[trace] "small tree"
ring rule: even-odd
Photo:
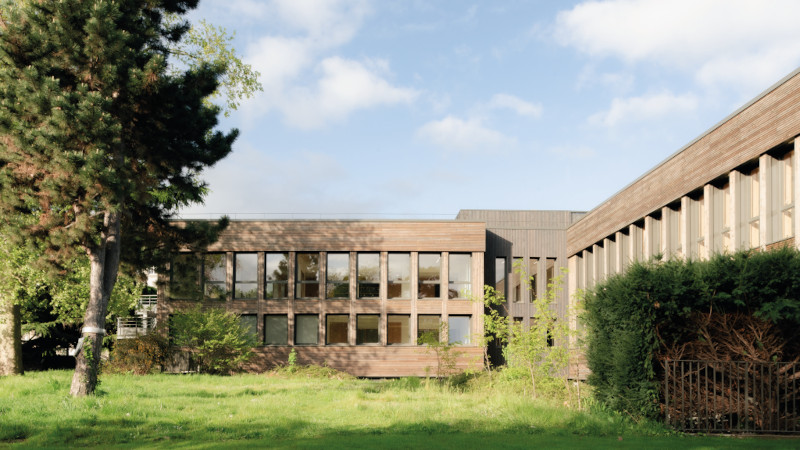
[[[484,295],[482,301],[485,307],[485,313],[483,317],[484,327],[484,334],[478,338],[479,344],[483,347],[484,353],[484,362],[485,368],[491,377],[491,363],[489,355],[489,346],[493,344],[501,347],[507,344],[511,328],[511,324],[505,296],[490,285],[484,285]]]
[[[239,316],[233,313],[220,308],[201,309],[200,305],[172,316],[170,327],[174,345],[187,349],[190,353],[190,358],[197,366],[200,372],[215,374],[229,374],[238,369],[252,357],[251,349],[256,343],[251,331],[240,325]]]
[[[448,328],[446,322],[441,322],[437,331],[431,331],[423,332],[418,339],[418,344],[425,345],[426,351],[434,354],[437,360],[436,373],[437,379],[441,379],[455,374],[456,370],[457,360],[461,352],[454,350],[458,342],[452,342],[448,339],[441,338],[448,335]]]
[[[545,295],[536,297],[533,302],[534,314],[531,322],[526,329],[522,323],[510,325],[506,354],[509,365],[525,368],[530,378],[533,398],[537,397],[537,380],[549,378],[563,378],[566,383],[569,355],[568,343],[569,329],[567,321],[559,321],[553,306],[562,289],[565,269],[561,274],[553,279],[548,285]],[[520,278],[529,284],[529,279],[522,265],[515,265],[515,270],[521,274]]]

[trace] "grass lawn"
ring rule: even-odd
[[[380,381],[295,376],[291,378],[263,375],[242,375],[227,377],[196,375],[102,375],[99,395],[77,399],[67,396],[72,372],[55,371],[0,378],[0,447],[138,447],[221,448],[263,447],[286,448],[459,448],[583,448],[606,447],[623,448],[797,448],[800,440],[786,439],[684,436],[669,432],[658,424],[633,422],[615,414],[581,412],[530,399],[509,389],[485,388],[458,392],[435,385],[416,385],[408,380]]]

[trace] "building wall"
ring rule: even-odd
[[[782,245],[794,245],[799,225],[795,217],[795,200],[798,196],[798,152],[800,144],[800,70],[790,75],[592,211],[567,230],[567,251],[574,278],[570,280],[570,292],[591,287],[609,275],[624,271],[631,261],[648,259],[655,255],[684,258],[708,258],[711,254],[744,249],[767,249]]]
[[[199,303],[209,307],[222,306],[241,315],[243,322],[251,326],[261,344],[249,369],[262,370],[286,362],[290,348],[297,348],[300,363],[327,364],[355,375],[372,377],[422,375],[436,372],[436,357],[422,346],[416,345],[420,317],[467,325],[470,342],[459,347],[459,368],[481,368],[483,349],[475,344],[483,329],[482,316],[483,257],[485,249],[485,226],[481,222],[427,221],[233,221],[216,243],[200,254],[180,254],[173,263],[169,274],[161,279],[159,319],[164,324],[172,313]],[[409,258],[408,291],[400,293],[389,282],[389,258]],[[420,255],[433,261],[438,260],[438,282],[424,282],[419,275]],[[359,273],[359,261],[377,261],[376,280],[360,285],[359,280],[369,278],[369,274]],[[393,344],[403,318],[407,318],[408,344]],[[302,343],[313,326],[313,317],[317,317],[316,344]],[[377,317],[377,343],[359,343],[360,336],[371,335]],[[281,323],[285,323],[285,343],[264,344],[282,333]],[[268,266],[275,258],[284,260],[281,266]],[[305,276],[316,280],[308,283],[297,283]],[[457,263],[467,264],[469,269],[457,270]],[[360,330],[359,323],[367,324],[368,329]]]

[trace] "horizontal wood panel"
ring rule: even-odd
[[[638,220],[747,162],[755,159],[765,152],[800,135],[800,73],[796,73],[755,100],[749,105],[683,149],[591,211],[582,219],[568,229],[567,240],[567,254],[571,256],[598,241]]]
[[[298,364],[306,364],[325,365],[361,377],[435,376],[437,364],[435,355],[422,346],[363,346],[361,347],[294,347],[297,352]],[[255,349],[255,355],[246,369],[253,372],[262,372],[278,365],[286,365],[291,347],[260,347]],[[454,350],[458,353],[456,366],[459,371],[468,370],[481,370],[483,362],[483,349],[479,347],[458,347]]]
[[[420,251],[483,252],[485,247],[485,225],[481,222],[451,221],[317,221],[310,220],[294,221],[265,221],[232,221],[217,242],[208,247],[208,251]]]

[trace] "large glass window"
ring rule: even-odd
[[[471,297],[471,254],[449,254],[449,260],[448,269],[449,275],[448,298],[453,299],[458,298],[462,299]]]
[[[288,316],[284,314],[280,315],[264,315],[265,339],[265,344],[270,345],[288,345]]]
[[[388,298],[394,298],[411,299],[411,284],[410,280],[411,264],[411,255],[408,253],[390,253],[388,256]]]
[[[296,298],[319,298],[319,253],[297,253],[296,258],[297,265],[296,268]]]
[[[357,315],[356,344],[360,345],[367,344],[375,344],[379,343],[379,322],[380,316],[372,314]]]
[[[295,345],[317,345],[319,340],[318,315],[303,314],[301,315],[295,315]]]
[[[538,294],[538,278],[539,258],[530,258],[529,263],[528,273],[529,281],[529,286],[530,302],[533,302],[537,298]]]
[[[258,337],[257,322],[257,314],[242,314],[239,318],[239,322],[241,327],[245,329],[251,337],[254,343],[260,341]]]
[[[440,298],[441,274],[441,254],[437,253],[420,253],[418,259],[419,263],[418,274],[419,274],[418,281],[419,285],[418,292],[420,299],[429,298]]]
[[[350,277],[349,258],[349,253],[327,253],[327,259],[326,298],[349,298],[349,281]]]
[[[239,253],[235,255],[234,278],[234,298],[239,299],[253,299],[257,298],[258,283],[257,280],[257,253]]]
[[[438,315],[418,315],[418,322],[417,335],[419,343],[432,342],[438,342],[440,338],[440,325],[441,317]]]
[[[513,301],[518,303],[523,301],[522,283],[522,279],[521,272],[525,270],[523,263],[523,258],[519,257],[513,258],[512,280],[512,287]]]
[[[455,344],[466,345],[470,343],[470,316],[448,316],[448,342],[451,344]]]
[[[380,253],[357,253],[357,271],[358,289],[357,298],[378,298],[380,295]]]
[[[389,314],[387,317],[387,344],[412,344],[410,324],[410,315],[403,315]]]
[[[265,297],[269,299],[288,298],[289,262],[289,253],[266,253],[265,258],[265,276],[266,280],[265,287]]]
[[[552,289],[552,285],[555,277],[555,267],[556,259],[552,258],[546,258],[546,285],[548,290]]]
[[[348,344],[348,335],[349,315],[330,314],[326,316],[327,321],[326,328],[326,344]]]
[[[227,294],[226,286],[227,270],[227,255],[223,253],[210,253],[204,255],[203,272],[205,296],[210,299],[217,299],[224,300]]]
[[[175,254],[172,260],[171,267],[170,290],[169,294],[171,298],[178,299],[199,299],[201,295],[200,284],[200,271],[201,261],[196,254],[190,253]]]
[[[496,292],[504,296],[506,295],[506,257],[496,257],[495,260],[495,288]]]

